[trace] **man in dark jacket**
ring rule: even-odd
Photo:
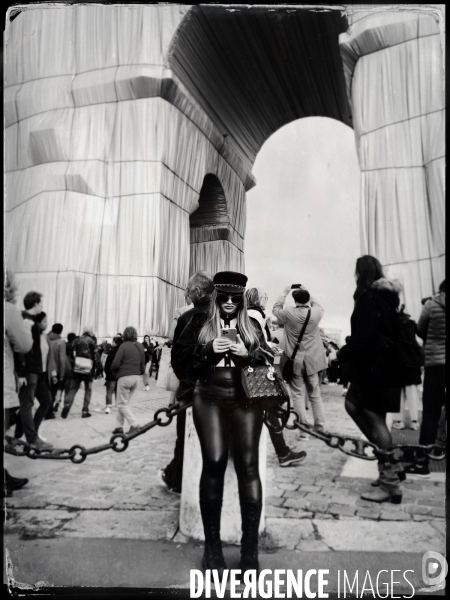
[[[188,280],[187,291],[194,307],[184,312],[178,319],[173,338],[173,347],[186,326],[194,315],[198,313],[205,313],[209,310],[211,294],[214,288],[213,283],[213,277],[209,272],[203,271],[198,271]],[[167,467],[159,471],[161,479],[168,489],[177,493],[181,493],[183,463],[184,451],[184,443],[186,416],[186,412],[184,411],[177,416],[177,436],[174,453],[174,457]],[[177,369],[174,363],[172,354],[172,366],[176,375],[180,380],[180,385],[176,395],[177,402],[191,402],[193,391],[195,387],[195,382],[184,379],[180,364]]]
[[[41,331],[38,325],[35,321],[35,316],[42,312],[42,294],[32,291],[26,294],[23,300],[25,311],[21,312],[24,320],[28,320],[32,322],[31,329],[33,341],[33,346],[29,353],[23,355],[23,360],[16,364],[16,369],[20,378],[26,380],[19,390],[19,399],[20,403],[19,416],[19,421],[16,426],[15,437],[20,438],[25,432],[26,441],[32,446],[42,450],[48,450],[54,447],[50,444],[45,442],[39,438],[34,422],[32,412],[38,379],[43,372],[41,345]],[[44,414],[48,409],[49,403],[46,407],[41,405],[41,409]],[[47,396],[40,396],[40,401]]]
[[[103,370],[97,347],[97,340],[93,332],[93,327],[86,327],[84,332],[81,337],[77,338],[73,343],[74,369],[73,377],[70,381],[68,391],[65,397],[64,403],[64,407],[61,413],[61,418],[66,418],[69,412],[82,381],[84,381],[85,388],[84,401],[82,413],[82,418],[90,417],[89,407],[92,391],[92,383],[96,374]],[[76,359],[78,357],[92,360],[92,368],[87,374],[77,372]]]
[[[54,414],[58,409],[61,400],[61,396],[64,389],[64,382],[66,363],[66,342],[60,337],[63,330],[63,325],[59,323],[55,323],[52,327],[52,330],[48,337],[49,342],[52,348],[56,366],[58,380],[56,384],[52,382],[51,387],[52,404],[45,417],[45,420],[55,418]]]
[[[437,436],[442,407],[445,406],[446,398],[445,390],[446,386],[445,367],[445,312],[446,308],[445,293],[445,279],[439,287],[439,293],[425,303],[417,325],[417,332],[424,341],[425,363],[425,371],[423,391],[423,414],[419,440],[419,444],[424,445],[435,444]],[[430,478],[429,460],[426,454],[422,452],[417,452],[417,464],[404,467],[406,472],[419,478]]]

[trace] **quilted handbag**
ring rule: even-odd
[[[288,420],[290,412],[290,399],[287,387],[282,377],[280,369],[278,365],[272,366],[266,359],[266,365],[253,367],[249,366],[242,369],[242,384],[246,397],[252,404],[260,406],[264,412],[264,423],[268,427],[276,432],[280,432],[285,426]],[[281,427],[277,428],[270,423],[267,418],[267,412],[273,412],[281,421]],[[287,408],[282,407],[287,402]]]

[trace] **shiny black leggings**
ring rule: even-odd
[[[238,481],[240,501],[262,502],[262,491],[259,473],[259,459],[258,454],[260,437],[263,423],[261,410],[254,408],[245,408],[238,406],[226,406],[216,404],[196,390],[194,394],[193,415],[194,422],[200,442],[203,460],[203,467],[200,482],[200,502],[219,499],[223,498],[224,478],[230,449],[231,450]]]

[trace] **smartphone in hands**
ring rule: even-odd
[[[292,283],[291,290],[294,289],[299,289],[301,288],[301,284],[293,284]]]
[[[223,328],[221,331],[221,337],[227,339],[229,339],[231,343],[235,344],[237,340],[237,330],[234,328]]]

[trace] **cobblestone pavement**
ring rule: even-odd
[[[266,508],[266,531],[262,538],[262,549],[269,552],[276,548],[317,551],[330,550],[406,551],[413,546],[417,552],[430,550],[445,551],[445,490],[444,473],[435,474],[432,481],[407,481],[403,487],[403,501],[401,505],[371,503],[360,499],[361,493],[370,489],[370,478],[376,476],[376,463],[353,459],[315,439],[299,442],[298,432],[285,431],[286,441],[291,448],[307,450],[307,459],[297,467],[281,468],[269,439]],[[184,541],[178,530],[179,497],[168,492],[158,479],[157,470],[167,464],[172,456],[175,437],[175,424],[165,428],[158,427],[132,441],[127,451],[121,454],[110,451],[88,457],[82,465],[75,465],[68,461],[33,460],[5,455],[6,466],[13,475],[28,477],[31,483],[6,500],[7,512],[6,533],[17,534],[23,539],[61,537],[121,538]],[[41,433],[57,447],[70,447],[76,442],[88,447],[108,442],[115,425],[115,407],[110,415],[104,415],[104,381],[95,381],[92,395],[91,418],[81,420],[82,389],[78,394],[71,412],[66,420],[56,419],[44,422]],[[357,428],[345,413],[341,386],[323,386],[323,393],[328,430],[359,436]],[[141,424],[151,421],[155,409],[168,404],[169,393],[156,387],[152,378],[150,393],[138,389],[132,407]],[[347,468],[351,461],[358,463],[356,470]]]

